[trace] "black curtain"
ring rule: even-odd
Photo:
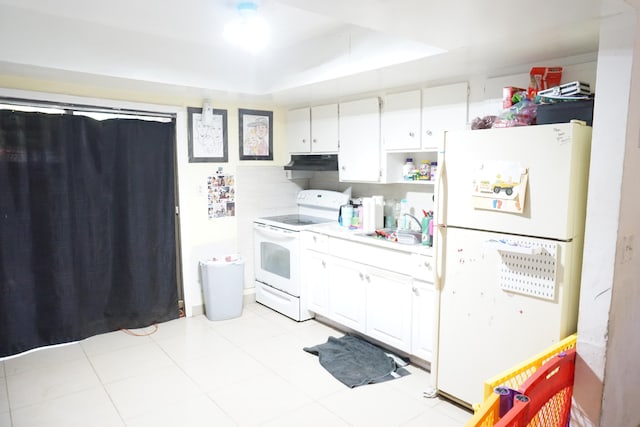
[[[83,116],[5,111],[0,111],[0,357],[10,355],[41,346],[78,340],[93,335],[123,328],[139,328],[178,317],[175,238],[174,153],[175,124],[129,119],[96,120]]]

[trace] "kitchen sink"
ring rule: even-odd
[[[379,229],[374,233],[367,235],[375,238],[386,239],[387,241],[391,241],[396,242],[400,244],[405,244],[412,245],[421,244],[422,240],[422,234],[420,231],[412,230],[401,230],[394,228],[382,228],[384,229]]]

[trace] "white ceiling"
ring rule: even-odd
[[[509,0],[260,0],[259,12],[272,24],[272,40],[267,50],[258,54],[250,54],[228,46],[222,37],[223,25],[236,16],[235,0],[56,0],[0,0],[0,74],[18,75],[126,89],[176,91],[204,98],[237,98],[291,105],[426,82],[451,80],[547,60],[591,54],[597,51],[600,18],[631,8],[622,0],[538,0],[534,2]],[[446,53],[430,56],[434,48],[443,49]]]

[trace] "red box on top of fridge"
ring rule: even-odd
[[[561,67],[533,67],[530,72],[530,92],[536,93],[541,90],[560,85],[563,68]]]

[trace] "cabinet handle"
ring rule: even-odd
[[[324,260],[322,260],[322,267],[325,268],[326,268],[326,261]]]
[[[418,290],[415,286],[411,288],[413,289],[412,290],[414,294],[418,295]]]
[[[341,169],[341,170],[345,171],[346,170],[346,166],[342,166]]]
[[[369,275],[365,275],[366,281],[368,282],[372,281],[370,279],[370,276]]]
[[[314,138],[312,141],[312,143],[317,143],[317,139]]]
[[[414,132],[409,132],[409,135],[412,139],[415,135]]]
[[[426,133],[427,136],[432,136],[432,132],[431,130],[427,130]]]
[[[302,141],[302,143],[306,143],[307,142],[305,138],[303,138]]]
[[[317,236],[314,235],[313,237],[313,241],[316,242],[317,242]]]
[[[364,280],[364,276],[363,273],[360,272],[359,274],[360,280]]]
[[[427,269],[432,270],[432,268],[431,263],[427,262],[424,263],[424,264]]]

